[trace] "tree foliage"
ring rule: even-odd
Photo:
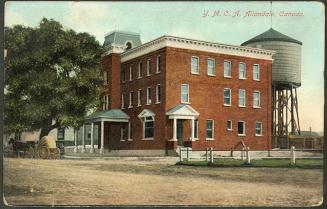
[[[102,48],[92,35],[85,33],[78,33],[69,29],[64,29],[60,23],[51,19],[49,20],[44,18],[36,28],[26,27],[19,25],[5,28],[5,47],[7,50],[7,56],[5,60],[5,86],[6,90],[5,99],[5,133],[15,133],[25,131],[32,131],[41,129],[40,137],[47,135],[53,128],[70,126],[76,128],[81,125],[84,117],[88,110],[97,106],[102,78],[100,75],[100,60],[102,52]]]

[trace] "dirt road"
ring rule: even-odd
[[[159,205],[208,205],[231,206],[308,206],[318,203],[322,196],[322,169],[257,168],[205,168],[181,166],[176,166],[170,161],[123,159],[68,160],[46,160],[26,159],[4,158],[4,193],[5,201],[10,205]]]

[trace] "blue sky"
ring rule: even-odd
[[[271,17],[243,17],[247,11],[264,12],[269,12],[271,7],[270,2],[265,2],[5,2],[5,26],[11,26],[17,24],[35,27],[43,17],[52,18],[62,23],[65,27],[74,29],[79,32],[87,32],[95,36],[99,42],[103,43],[105,34],[113,30],[126,30],[140,33],[142,42],[146,42],[165,34],[222,43],[238,45],[270,28]],[[272,21],[273,28],[302,42],[302,85],[298,90],[301,130],[308,130],[310,125],[314,131],[323,131],[323,121],[324,83],[323,79],[324,61],[324,18],[324,5],[318,2],[273,2],[272,7],[273,16]],[[210,16],[215,10],[220,11],[221,17],[203,17],[204,11],[209,11]],[[304,16],[281,16],[281,12],[301,12]],[[226,11],[230,12],[231,16],[223,16]],[[241,16],[232,16],[237,10]]]

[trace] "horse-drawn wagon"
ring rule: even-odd
[[[24,142],[12,139],[10,139],[9,144],[12,144],[13,148],[13,152],[18,156],[19,156],[21,152],[25,158],[31,158],[52,159],[59,159],[60,157],[60,149],[56,146],[56,142],[52,137],[48,136],[44,136],[37,142],[31,141],[33,142]]]

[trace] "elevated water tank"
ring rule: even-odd
[[[269,30],[241,44],[242,46],[246,46],[265,49],[277,51],[273,58],[274,59],[273,64],[272,79],[274,84],[286,85],[286,86],[290,85],[298,87],[301,85],[301,52],[302,42],[301,42],[283,34],[271,28]]]

